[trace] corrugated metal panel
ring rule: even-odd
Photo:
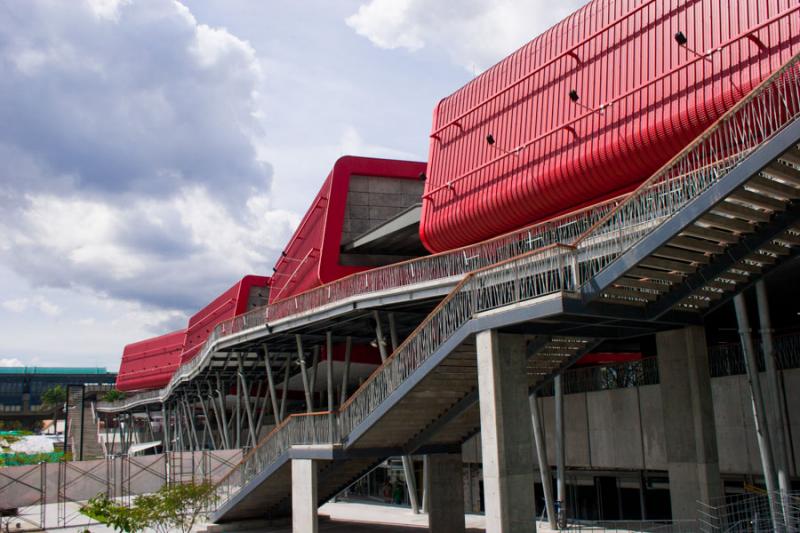
[[[340,251],[350,180],[351,176],[368,176],[391,179],[419,179],[426,167],[425,163],[350,156],[344,156],[337,160],[306,214],[274,267],[272,286],[270,293],[270,303],[295,295],[318,286],[367,269],[362,267],[340,265]]]
[[[184,363],[195,357],[216,325],[223,321],[248,311],[248,302],[251,290],[255,288],[266,287],[270,285],[270,277],[248,275],[243,278],[216,298],[209,304],[192,316],[189,320],[183,341],[183,348],[180,361]]]
[[[649,176],[800,48],[800,7],[794,0],[597,0],[590,3],[441,102],[435,111],[421,228],[422,240],[431,251],[440,251],[475,242],[629,190]],[[687,38],[684,45],[675,37],[679,31]],[[495,144],[486,141],[490,133]]]
[[[180,330],[168,334],[130,344],[125,346],[116,383],[116,388],[122,391],[126,391],[159,388],[165,386],[180,363],[185,330]]]

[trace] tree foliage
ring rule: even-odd
[[[193,483],[180,484],[171,486],[165,485],[156,493],[137,497],[130,508],[107,498],[103,493],[90,500],[81,510],[83,514],[118,531],[126,533],[135,533],[149,528],[161,533],[167,533],[177,531],[188,533],[207,508],[215,500],[214,488],[211,483],[204,482],[199,484]]]
[[[66,401],[67,399],[66,389],[61,385],[57,384],[45,390],[41,395],[42,403],[54,409],[60,409]]]
[[[101,400],[108,402],[112,402],[121,400],[125,398],[125,394],[117,389],[112,389],[105,392]]]

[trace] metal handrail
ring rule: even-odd
[[[563,263],[564,250],[572,248],[562,244],[554,244],[467,274],[450,293],[413,332],[336,412],[311,413],[291,415],[264,437],[242,461],[236,471],[216,487],[220,505],[224,504],[233,494],[295,444],[337,444],[368,416],[414,372],[437,351],[440,346],[477,313],[561,291],[574,289],[571,266]],[[514,290],[509,290],[509,284],[514,284]]]
[[[177,383],[189,377],[208,357],[219,338],[282,318],[301,314],[359,294],[412,285],[427,281],[458,276],[555,242],[574,242],[577,249],[573,261],[580,265],[579,279],[585,282],[609,264],[621,253],[646,234],[653,226],[679,209],[746,157],[757,145],[773,135],[797,115],[797,89],[775,105],[782,88],[799,82],[790,76],[800,57],[796,55],[725,114],[704,133],[622,201],[618,198],[477,244],[352,275],[228,320],[215,327],[200,354],[177,370],[166,388],[155,394],[148,392],[110,406],[99,404],[100,409],[119,409],[159,397],[166,398]],[[462,259],[467,251],[476,259],[474,263]],[[782,86],[777,82],[788,75]]]
[[[651,223],[674,215],[741,161],[759,144],[766,141],[791,122],[800,117],[800,74],[797,69],[800,53],[790,59],[775,73],[750,92],[743,102],[735,106],[677,157],[631,194],[612,215],[603,218],[604,222],[592,225],[570,245],[556,243],[468,273],[428,316],[340,408],[337,413],[322,413],[325,417],[305,418],[294,415],[266,436],[240,466],[242,471],[239,488],[253,477],[247,472],[257,472],[270,462],[263,462],[285,448],[294,420],[302,420],[311,435],[327,437],[315,439],[315,443],[337,443],[329,436],[346,437],[360,424],[448,340],[476,314],[558,292],[578,290],[587,273],[595,274],[654,227]],[[593,246],[604,246],[605,255],[591,255]],[[599,238],[609,235],[607,221],[612,221],[611,239]],[[666,195],[671,201],[653,203]],[[602,267],[586,269],[586,263]],[[662,183],[669,187],[666,191],[661,188]]]
[[[176,369],[167,386],[158,391],[149,391],[130,396],[123,401],[98,404],[101,410],[119,410],[159,398],[166,399],[177,384],[187,379],[208,360],[216,344],[221,338],[257,327],[265,327],[269,322],[300,315],[356,296],[416,285],[451,278],[460,278],[465,274],[553,243],[570,242],[610,211],[624,196],[618,196],[609,200],[507,233],[491,239],[445,252],[404,261],[353,274],[269,305],[255,308],[245,313],[219,323],[213,330],[197,355]]]
[[[750,92],[747,97],[734,106],[707,130],[575,241],[577,261],[580,265],[580,279],[586,283],[647,234],[654,225],[672,216],[724,177],[726,173],[747,158],[757,147],[770,139],[800,115],[800,53],[789,59],[784,65]]]

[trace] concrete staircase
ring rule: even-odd
[[[319,470],[318,499],[324,501],[384,457],[432,451],[454,451],[480,428],[477,388],[478,378],[475,332],[501,328],[527,336],[527,376],[530,389],[540,387],[598,344],[598,336],[590,333],[604,327],[611,331],[619,324],[638,324],[639,330],[655,331],[688,320],[702,319],[702,313],[723,302],[778,265],[797,255],[800,248],[800,207],[800,147],[800,57],[795,57],[785,66],[600,221],[572,242],[555,244],[468,274],[386,361],[337,412],[289,417],[244,460],[237,474],[225,480],[229,496],[213,516],[216,521],[288,516],[292,458],[329,461]],[[552,333],[561,327],[584,334]]]
[[[80,455],[81,441],[81,434],[83,434],[83,460],[104,458],[105,454],[102,445],[99,441],[98,423],[90,400],[86,400],[83,406],[83,413],[81,417],[81,392],[76,389],[71,389],[68,400],[69,412],[69,437],[73,460],[81,459]]]

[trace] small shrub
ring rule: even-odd
[[[150,528],[160,533],[168,533],[176,531],[189,532],[210,503],[215,500],[214,487],[211,483],[188,483],[171,486],[165,485],[156,493],[137,497],[130,508],[108,499],[104,494],[99,494],[80,509],[83,514],[118,531],[129,533],[134,533]]]

